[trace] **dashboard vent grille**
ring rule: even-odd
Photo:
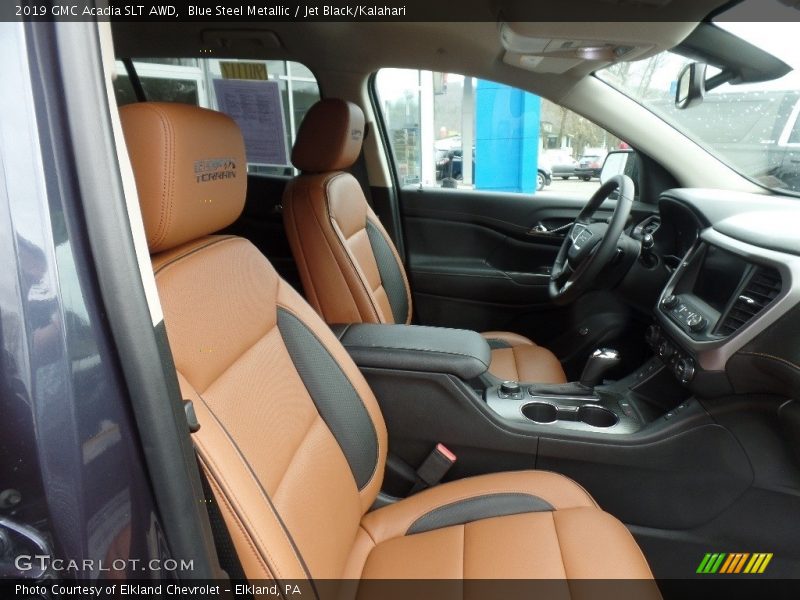
[[[774,301],[780,293],[782,286],[782,279],[780,274],[775,268],[759,266],[752,273],[748,282],[725,317],[719,329],[720,334],[727,336],[732,334],[742,327]]]
[[[652,217],[646,221],[642,228],[643,232],[648,233],[652,235],[659,229],[660,225],[660,219],[657,217]]]

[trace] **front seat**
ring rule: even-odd
[[[302,173],[287,186],[283,197],[284,221],[288,238],[308,301],[327,323],[411,323],[412,301],[407,276],[395,246],[370,207],[357,180],[343,169],[349,168],[359,156],[364,130],[364,114],[357,105],[337,99],[323,99],[311,107],[301,124],[292,153],[292,162]],[[492,360],[489,371],[498,378],[540,383],[563,383],[567,380],[561,364],[551,351],[518,334],[493,331],[484,333],[492,349]]]
[[[242,135],[232,119],[217,112],[177,103],[136,103],[120,109],[168,337],[183,398],[193,402],[201,428],[192,435],[203,468],[246,577],[251,580],[395,578],[580,578],[652,579],[650,569],[627,528],[600,509],[584,489],[559,474],[535,471],[492,474],[444,484],[370,512],[382,482],[387,452],[387,433],[378,404],[361,373],[320,316],[279,276],[263,255],[245,238],[212,234],[234,222],[243,208],[246,184],[246,161]]]

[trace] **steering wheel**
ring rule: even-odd
[[[549,294],[552,301],[559,305],[567,304],[575,300],[590,287],[592,283],[602,270],[613,258],[616,252],[618,241],[623,231],[632,207],[634,192],[634,184],[630,177],[623,175],[616,175],[605,182],[592,196],[577,217],[566,235],[552,268],[549,285]],[[617,189],[619,193],[615,209],[609,222],[592,222],[591,218],[601,205]]]

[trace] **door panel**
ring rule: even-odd
[[[545,192],[529,195],[477,192],[473,190],[422,189],[406,188],[400,191],[409,272],[418,321],[425,324],[481,330],[504,329],[530,336],[541,344],[553,339],[570,323],[569,311],[550,305],[547,288],[549,270],[563,239],[562,232],[533,231],[536,226],[550,230],[569,223],[575,218],[587,199],[573,197],[567,198]],[[598,215],[602,218],[610,215],[615,203],[611,200]]]

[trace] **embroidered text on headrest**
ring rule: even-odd
[[[236,177],[236,161],[232,158],[214,158],[199,160],[194,162],[194,171],[197,183],[228,179]]]

